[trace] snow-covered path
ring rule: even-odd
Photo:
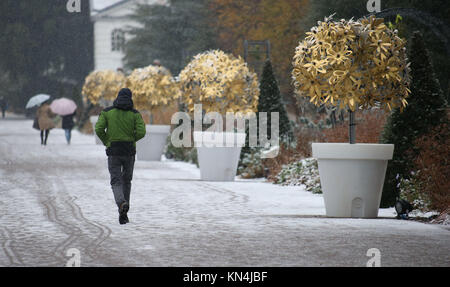
[[[160,162],[136,162],[131,198],[130,223],[123,226],[118,224],[117,211],[109,185],[109,176],[103,147],[94,144],[94,138],[74,131],[72,145],[66,146],[62,129],[51,130],[48,147],[41,147],[38,131],[32,129],[32,120],[16,119],[0,120],[0,266],[64,266],[69,259],[66,253],[70,248],[78,248],[81,254],[81,266],[365,266],[369,258],[366,254],[368,249],[377,248],[381,251],[381,266],[450,266],[450,231],[438,226],[409,221],[395,221],[392,209],[379,211],[382,218],[370,220],[324,218],[323,197],[306,192],[297,187],[282,187],[259,181],[242,181],[218,183],[200,181],[198,168],[190,164],[166,161]]]

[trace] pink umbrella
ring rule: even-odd
[[[53,101],[50,106],[51,109],[54,113],[62,116],[67,115],[73,114],[77,108],[77,106],[74,101],[71,100],[66,98],[61,98]]]

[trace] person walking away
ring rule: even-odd
[[[36,113],[36,115],[38,119],[38,123],[40,131],[41,141],[41,145],[42,145],[46,146],[50,130],[54,128],[55,126],[53,119],[56,115],[51,110],[48,101],[42,104],[38,109]]]
[[[75,124],[74,123],[73,117],[75,116],[76,112],[73,113],[73,114],[62,116],[62,129],[64,129],[65,133],[66,140],[68,145],[70,145],[71,139],[71,132]]]
[[[113,103],[113,106],[104,109],[101,113],[95,127],[95,131],[97,135],[106,147],[106,154],[108,157],[108,168],[110,175],[110,182],[116,204],[118,207],[120,224],[125,224],[129,222],[127,214],[130,207],[130,200],[131,184],[135,160],[136,148],[136,142],[143,138],[146,133],[145,124],[140,113],[133,108],[132,94],[131,90],[125,88],[120,90],[117,97]]]
[[[0,98],[0,106],[2,113],[2,118],[5,118],[5,114],[8,107],[8,104],[6,100],[2,95]]]

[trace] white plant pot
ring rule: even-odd
[[[95,129],[96,122],[98,121],[99,116],[90,116],[90,121],[92,125],[94,131],[95,143],[98,145],[103,145],[102,141],[100,139],[96,134]]]
[[[241,147],[245,145],[246,133],[232,133],[194,132],[194,142],[197,149],[197,153],[201,176],[201,180],[210,181],[234,181],[235,178],[241,151]]]
[[[138,160],[147,161],[160,161],[166,144],[167,138],[170,132],[170,125],[146,125],[146,134],[144,138],[140,140],[136,143],[136,156]]]
[[[312,149],[313,157],[317,158],[318,162],[319,172],[327,216],[332,217],[377,218],[379,208],[388,160],[392,159],[394,147],[392,144],[358,144],[336,143],[312,143]]]

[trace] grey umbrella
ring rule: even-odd
[[[32,108],[33,107],[41,105],[43,102],[47,101],[50,97],[50,95],[44,94],[38,94],[29,99],[29,100],[26,105],[26,109]]]

